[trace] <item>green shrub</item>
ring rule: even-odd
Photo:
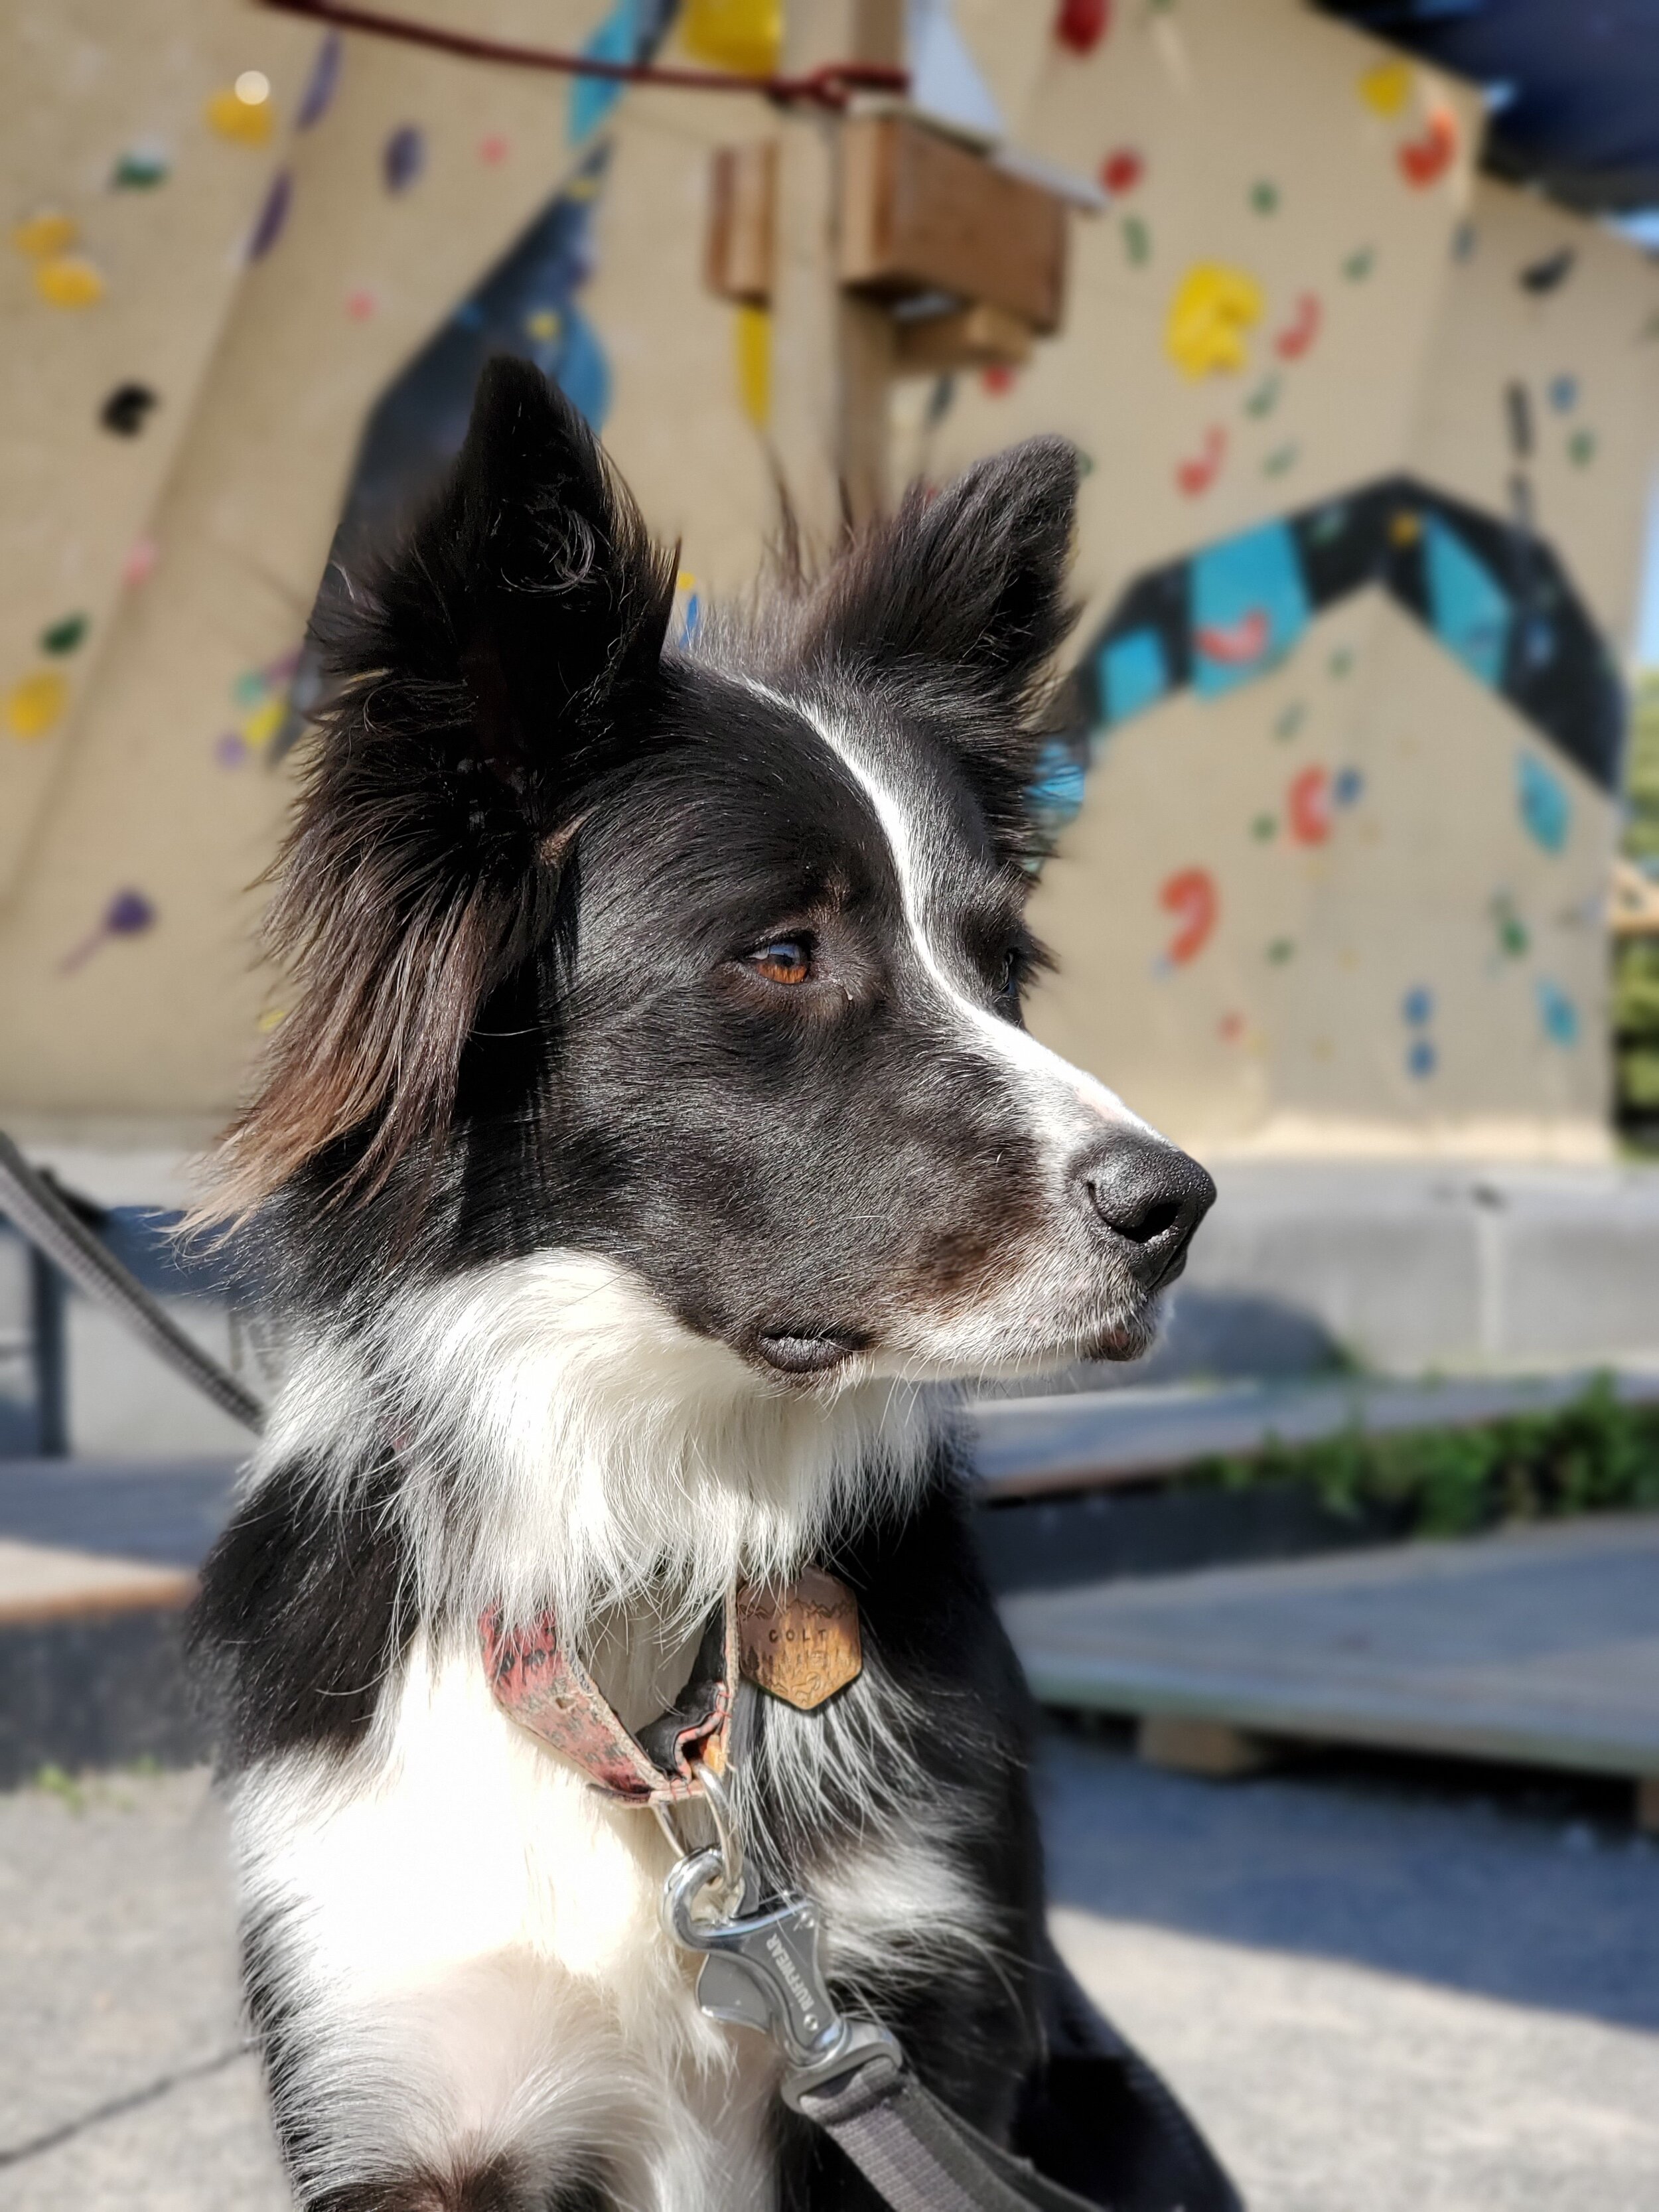
[[[1314,1444],[1291,1448],[1273,1440],[1259,1457],[1210,1460],[1193,1468],[1188,1481],[1237,1489],[1265,1483],[1297,1483],[1314,1487],[1328,1508],[1346,1515],[1376,1515],[1407,1534],[1455,1535],[1512,1521],[1556,1518],[1593,1510],[1659,1507],[1659,1407],[1625,1406],[1604,1376],[1559,1412],[1516,1416],[1480,1427],[1433,1429],[1378,1435],[1354,1427]]]

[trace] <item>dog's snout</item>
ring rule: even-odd
[[[1114,1240],[1123,1264],[1142,1289],[1152,1291],[1180,1273],[1190,1239],[1217,1194],[1211,1176],[1195,1161],[1170,1144],[1150,1134],[1118,1131],[1106,1142],[1091,1148],[1079,1164],[1075,1176],[1080,1194],[1097,1224]]]

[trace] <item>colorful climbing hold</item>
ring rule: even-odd
[[[1420,1028],[1429,1024],[1433,1018],[1434,1002],[1432,992],[1427,986],[1418,985],[1409,988],[1402,998],[1401,1010],[1402,1020],[1409,1026]]]
[[[782,0],[688,0],[680,16],[680,35],[686,50],[696,58],[718,68],[763,76],[776,70],[783,34]]]
[[[1458,151],[1462,137],[1455,113],[1448,106],[1437,106],[1431,112],[1422,135],[1402,144],[1397,150],[1397,162],[1403,178],[1416,190],[1431,185],[1449,168]]]
[[[245,248],[246,260],[251,264],[263,258],[276,245],[286,225],[291,204],[293,188],[292,173],[284,168],[273,178]]]
[[[1056,43],[1079,57],[1090,54],[1110,29],[1111,19],[1110,0],[1061,0],[1054,18],[1054,34]]]
[[[1255,212],[1265,216],[1274,214],[1279,208],[1280,197],[1278,186],[1271,179],[1262,179],[1257,180],[1251,187],[1249,198],[1250,206]]]
[[[1018,370],[1012,364],[993,362],[981,370],[981,381],[982,389],[990,396],[1001,396],[1012,390],[1018,380]]]
[[[1572,433],[1567,442],[1567,452],[1570,459],[1577,466],[1586,466],[1594,459],[1596,450],[1596,438],[1594,431],[1581,428]]]
[[[1328,659],[1328,672],[1334,679],[1342,679],[1351,673],[1355,663],[1355,656],[1352,648],[1344,646],[1334,648]]]
[[[1410,65],[1402,60],[1383,60],[1373,65],[1363,73],[1358,82],[1359,97],[1369,108],[1381,116],[1390,117],[1399,113],[1409,100],[1413,87],[1413,73]]]
[[[1178,461],[1176,471],[1177,487],[1185,496],[1198,496],[1206,491],[1216,479],[1225,457],[1227,444],[1226,430],[1219,425],[1211,425],[1206,433],[1202,448],[1197,455]]]
[[[1164,958],[1171,966],[1187,965],[1199,952],[1212,934],[1218,916],[1219,901],[1214,878],[1207,869],[1194,867],[1177,871],[1165,879],[1158,896],[1162,908],[1176,918],[1178,927],[1165,948]]]
[[[143,142],[123,151],[117,158],[108,179],[110,190],[151,190],[165,182],[170,173],[170,165],[166,150],[155,142]]]
[[[345,302],[345,310],[349,318],[356,321],[365,321],[373,318],[378,308],[378,297],[371,287],[359,286],[348,292]]]
[[[510,150],[509,140],[501,132],[487,133],[478,143],[477,150],[479,159],[487,166],[498,166],[506,161]]]
[[[1262,473],[1270,477],[1276,477],[1287,473],[1299,458],[1300,447],[1297,442],[1291,441],[1276,448],[1265,458],[1262,464]]]
[[[527,335],[533,339],[544,343],[556,341],[561,334],[563,325],[562,318],[557,309],[550,307],[534,310],[526,315],[523,325]]]
[[[74,311],[96,303],[103,297],[106,289],[105,279],[95,264],[83,255],[64,254],[38,261],[33,277],[35,289],[40,297],[54,307]]]
[[[61,255],[75,244],[80,234],[75,218],[58,210],[43,210],[15,224],[9,234],[13,248],[27,259],[40,260]]]
[[[1250,827],[1251,836],[1259,842],[1269,842],[1276,836],[1279,825],[1277,817],[1269,811],[1257,814],[1253,819]]]
[[[1368,277],[1375,266],[1376,256],[1375,249],[1368,246],[1356,249],[1346,257],[1341,265],[1344,276],[1350,282],[1360,282]]]
[[[158,396],[150,387],[137,382],[124,382],[114,388],[106,397],[100,408],[99,419],[103,428],[115,434],[129,437],[138,435],[150,411],[158,403]]]
[[[770,313],[764,306],[744,304],[737,307],[734,319],[734,343],[738,398],[744,416],[755,428],[764,431],[770,418],[772,351]]]
[[[1435,1073],[1437,1064],[1437,1050],[1432,1040],[1425,1036],[1412,1039],[1406,1054],[1406,1066],[1409,1074],[1419,1079],[1425,1079]]]
[[[1477,229],[1474,220],[1466,217],[1458,223],[1453,234],[1451,250],[1454,261],[1460,264],[1467,262],[1473,257],[1477,242]]]
[[[1295,949],[1293,940],[1282,937],[1271,941],[1266,949],[1266,956],[1271,964],[1284,965],[1292,958]]]
[[[1364,779],[1362,772],[1355,767],[1348,766],[1338,771],[1332,782],[1332,798],[1339,807],[1346,808],[1357,803],[1364,793]]]
[[[153,902],[142,892],[129,887],[117,891],[109,901],[95,928],[59,963],[59,972],[70,973],[82,965],[102,944],[112,939],[143,934],[154,926],[158,916]]]
[[[1235,1042],[1243,1036],[1246,1025],[1243,1015],[1231,1010],[1218,1019],[1217,1034],[1224,1042]]]
[[[1121,233],[1127,255],[1132,265],[1144,266],[1151,258],[1152,242],[1150,228],[1139,216],[1131,216],[1125,219],[1121,226]]]
[[[1182,279],[1172,300],[1166,321],[1165,343],[1169,356],[1188,378],[1197,380],[1212,374],[1234,374],[1247,366],[1245,332],[1261,319],[1265,303],[1261,286],[1248,273],[1231,264],[1206,261],[1194,265]]]
[[[295,119],[295,129],[303,131],[313,128],[328,111],[337,88],[344,50],[340,34],[331,31],[319,51],[310,76],[302,93]]]
[[[261,71],[252,70],[242,71],[231,85],[215,90],[205,105],[204,118],[210,129],[226,140],[248,146],[261,146],[269,141],[274,127],[275,115],[269,80]]]
[[[1292,839],[1299,844],[1314,846],[1327,842],[1331,833],[1331,793],[1328,770],[1318,765],[1304,768],[1292,779],[1286,795],[1285,818]]]
[[[384,182],[388,191],[395,195],[403,193],[417,180],[426,166],[427,150],[425,134],[418,125],[404,123],[391,133],[382,150],[381,165]]]
[[[213,750],[215,757],[220,765],[228,769],[239,768],[246,763],[249,756],[247,744],[239,731],[228,731],[221,733],[215,740]]]
[[[1522,820],[1530,837],[1543,849],[1553,853],[1564,850],[1571,835],[1572,808],[1567,787],[1559,775],[1532,751],[1522,748],[1516,754],[1516,796]]]
[[[1281,360],[1292,361],[1302,358],[1310,350],[1319,334],[1322,320],[1322,307],[1316,294],[1305,291],[1298,295],[1291,319],[1273,338],[1274,350]]]
[[[1576,247],[1565,245],[1551,254],[1540,258],[1522,267],[1518,272],[1516,281],[1522,289],[1535,296],[1545,296],[1559,289],[1572,271],[1577,258]]]
[[[1275,738],[1285,741],[1294,738],[1302,727],[1305,719],[1306,708],[1300,701],[1291,701],[1282,709],[1274,722],[1273,732]]]
[[[5,711],[8,728],[15,738],[30,743],[49,733],[64,715],[69,698],[69,686],[65,677],[55,671],[41,671],[17,683],[8,695]]]
[[[1099,172],[1100,182],[1108,191],[1120,196],[1131,191],[1141,181],[1145,170],[1143,157],[1133,149],[1121,147],[1109,154],[1102,162]]]
[[[143,584],[155,570],[160,557],[160,550],[155,539],[148,536],[142,536],[134,541],[123,562],[120,574],[121,582],[129,586],[136,586]]]
[[[65,656],[76,651],[84,641],[89,629],[89,619],[84,613],[76,612],[60,618],[48,626],[40,634],[39,643],[41,651],[52,656]]]
[[[1536,1004],[1545,1036],[1553,1044],[1569,1048],[1578,1042],[1580,1026],[1577,1008],[1570,995],[1555,982],[1540,977],[1535,986]]]
[[[1547,387],[1547,396],[1550,404],[1555,411],[1565,414],[1571,411],[1577,401],[1578,389],[1577,379],[1571,374],[1560,374],[1551,380]]]
[[[1493,896],[1490,906],[1500,953],[1507,958],[1522,958],[1529,949],[1529,934],[1509,893],[1500,892]]]
[[[1272,413],[1278,402],[1282,388],[1282,380],[1277,372],[1271,372],[1246,399],[1244,403],[1245,412],[1255,419],[1263,419]]]

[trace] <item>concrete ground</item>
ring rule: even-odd
[[[1040,1778],[1060,1941],[1085,1981],[1188,2099],[1260,2212],[1638,2212],[1659,2203],[1659,1849],[1632,1835],[1617,1796],[1451,1770],[1349,1761],[1224,1786],[1144,1770],[1115,1740],[1057,1735],[1045,1747]],[[221,1825],[201,1773],[114,1777],[0,1796],[0,2207],[9,2212],[278,2212],[286,2201],[264,2132],[252,2061],[239,2051]]]

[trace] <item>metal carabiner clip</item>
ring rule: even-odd
[[[672,1870],[665,1886],[661,1916],[666,1933],[684,1948],[705,1954],[696,1991],[699,2007],[708,2017],[769,2034],[787,2063],[781,2093],[792,2106],[803,2091],[813,2088],[882,2052],[902,2063],[895,2039],[874,2022],[850,2020],[839,2011],[824,1980],[818,1956],[820,1909],[810,1899],[782,1899],[763,1911],[698,1917],[695,1909],[706,1893],[726,1875],[722,1850],[716,1846],[686,1856]]]

